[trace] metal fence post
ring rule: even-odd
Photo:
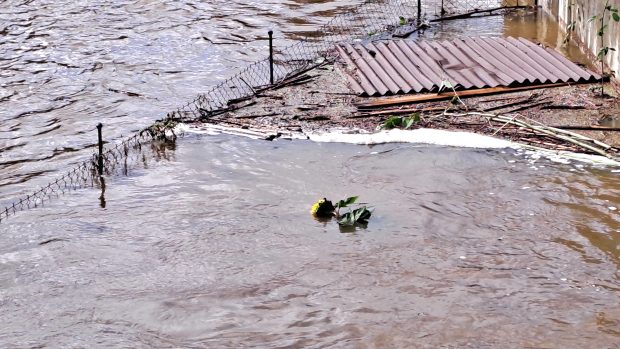
[[[421,5],[421,0],[418,0],[417,3],[417,18],[418,24],[421,24],[421,10],[422,12]]]
[[[100,176],[103,175],[103,149],[102,128],[103,126],[100,122],[97,126],[98,134],[98,171]]]
[[[274,84],[274,80],[273,57],[273,31],[269,29],[268,33],[269,37],[269,54],[270,74],[270,84],[272,85]]]

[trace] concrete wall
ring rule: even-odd
[[[601,14],[605,4],[605,0],[539,0],[538,4],[542,6],[543,10],[556,18],[562,28],[566,28],[566,25],[574,21],[577,23],[573,37],[584,50],[587,51],[595,57],[601,47],[600,39],[597,35],[600,24],[599,20],[588,23],[588,21],[592,16]],[[610,21],[607,15],[604,23],[610,24],[604,36],[605,42],[605,46],[616,48],[617,51],[610,51],[606,59],[606,63],[611,70],[616,72],[615,80],[620,82],[620,23]],[[620,0],[610,0],[610,3],[613,7],[620,8]]]

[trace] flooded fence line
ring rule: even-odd
[[[439,2],[426,2],[422,0],[368,0],[349,11],[336,16],[314,33],[293,44],[280,48],[275,45],[277,38],[269,31],[269,52],[264,59],[254,62],[226,80],[166,115],[166,117],[122,140],[106,149],[101,124],[97,125],[98,135],[97,152],[55,180],[42,187],[38,190],[17,200],[0,210],[0,223],[20,211],[41,206],[52,198],[73,190],[84,188],[105,188],[104,176],[109,175],[120,169],[126,175],[129,167],[127,159],[132,151],[141,151],[144,144],[155,141],[172,142],[177,138],[173,130],[177,122],[207,120],[212,116],[228,111],[229,104],[249,99],[261,92],[275,87],[300,74],[324,63],[326,59],[335,56],[335,48],[337,44],[357,40],[362,40],[394,29],[405,24],[415,26],[425,21],[448,16],[465,15],[473,11],[503,7],[515,7],[509,3],[515,2],[519,7],[525,0],[443,0]]]

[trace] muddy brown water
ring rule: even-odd
[[[326,348],[608,348],[619,344],[620,306],[620,218],[612,208],[620,207],[617,173],[576,164],[560,164],[514,151],[482,150],[405,145],[362,146],[282,140],[268,142],[228,136],[188,136],[160,159],[107,183],[105,210],[100,207],[98,190],[85,190],[55,199],[42,208],[20,213],[2,225],[0,244],[0,347],[59,347]],[[308,212],[312,202],[323,196],[336,199],[357,194],[375,210],[367,228],[344,234],[335,222],[316,222]]]
[[[553,162],[520,152],[403,145],[360,146],[292,141],[265,142],[235,137],[188,135],[156,159],[150,158],[130,170],[128,176],[108,177],[104,209],[97,189],[82,190],[53,199],[42,208],[21,212],[0,225],[0,348],[44,347],[349,348],[615,348],[620,342],[620,232],[618,174],[611,169]],[[102,121],[111,140],[149,122],[229,75],[230,69],[264,56],[264,33],[270,26],[289,41],[351,6],[355,1],[181,2],[141,2],[4,1],[0,9],[0,202],[6,202],[45,183],[69,165],[90,155],[94,124]],[[519,35],[557,44],[557,35],[541,35],[539,17],[491,17],[442,24],[442,31],[426,31],[427,38],[474,33],[478,35]],[[324,195],[334,199],[357,194],[376,209],[368,228],[342,234],[335,222],[316,222],[308,213],[310,204]]]

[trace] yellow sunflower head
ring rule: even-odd
[[[310,211],[311,214],[318,217],[328,217],[332,216],[335,209],[331,201],[330,201],[325,198],[323,198],[314,203]]]

